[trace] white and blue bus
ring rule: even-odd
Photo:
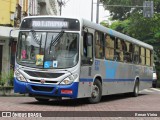
[[[152,46],[133,38],[123,34],[102,26],[83,19],[47,16],[31,16],[23,19],[20,28],[17,47],[14,80],[14,89],[15,93],[28,94],[33,97],[34,97],[39,101],[47,101],[50,99],[67,97],[68,98],[88,98],[90,103],[96,103],[101,100],[101,96],[106,95],[122,93],[129,93],[134,96],[138,96],[139,90],[148,88],[152,86],[153,56],[153,48]]]

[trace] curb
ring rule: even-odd
[[[14,92],[13,88],[11,91],[6,91],[8,92],[3,93],[3,91],[0,91],[0,97],[24,97],[28,96],[28,94],[24,94],[14,93]]]

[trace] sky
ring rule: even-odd
[[[84,18],[88,20],[91,20],[91,6],[92,0],[66,0],[64,1],[68,1],[62,9],[62,16],[73,17]],[[109,12],[104,10],[103,6],[100,6],[99,9],[99,22],[101,22],[103,20],[107,20],[107,17],[105,16],[109,16]],[[97,0],[93,0],[93,22],[96,22],[96,4]]]

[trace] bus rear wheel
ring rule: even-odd
[[[102,86],[100,81],[99,80],[95,80],[95,81],[92,87],[91,97],[89,98],[88,99],[89,103],[93,103],[91,104],[97,103],[101,100],[102,92]]]
[[[49,101],[49,99],[39,98],[34,98],[38,101],[41,102],[45,102]]]
[[[139,81],[137,80],[135,84],[133,92],[130,94],[134,97],[137,97],[139,93]]]

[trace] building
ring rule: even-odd
[[[57,0],[37,0],[38,5],[37,6],[37,14],[40,15],[60,15],[59,6]]]
[[[57,0],[0,0],[0,12],[1,10],[0,19],[0,73],[7,73],[11,70],[9,69],[14,66],[14,62],[15,56],[16,46],[18,34],[18,30],[14,30],[17,29],[19,26],[21,21],[25,16],[46,15],[58,15],[60,14],[58,5]],[[10,44],[10,37],[12,37],[12,44]]]
[[[0,72],[5,73],[7,73],[10,69],[10,61],[11,51],[9,45],[9,36],[10,32],[13,28],[14,24],[14,16],[16,9],[17,0],[0,0],[0,9],[1,13],[0,18]],[[14,38],[17,38],[17,35],[14,35],[12,34]]]

